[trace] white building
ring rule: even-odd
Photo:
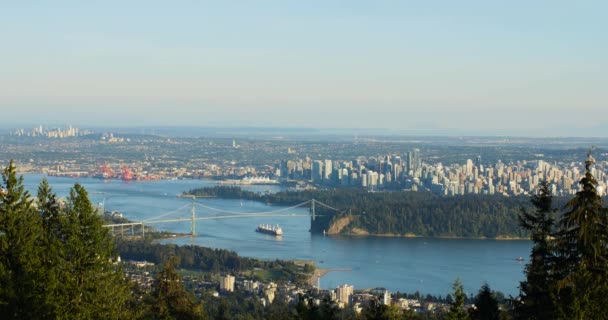
[[[234,292],[235,277],[230,275],[226,275],[228,276],[222,277],[220,279],[220,290],[227,292]]]
[[[257,281],[251,280],[244,280],[244,289],[249,292],[253,292],[258,290],[259,284]]]
[[[337,301],[340,302],[344,303],[346,305],[350,305],[352,302],[352,298],[354,291],[354,286],[346,284],[343,285],[338,287],[337,290]]]
[[[387,290],[385,290],[381,297],[382,299],[382,303],[385,305],[390,305],[391,303],[391,295],[389,291]]]

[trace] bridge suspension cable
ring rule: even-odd
[[[314,200],[310,200],[315,202],[315,203],[325,207],[333,210],[339,212],[343,212],[343,210],[340,210],[336,208],[330,206],[318,201],[313,199]]]
[[[225,215],[211,216],[201,217],[197,217],[193,220],[199,221],[200,220],[225,219],[232,218],[242,218],[265,217],[308,217],[308,214],[291,214],[287,215],[283,214],[278,214],[247,214]],[[183,217],[184,218],[169,219],[165,220],[161,220],[146,222],[149,224],[163,223],[174,222],[184,222],[191,221],[191,218]]]
[[[289,207],[275,210],[260,212],[238,212],[228,211],[211,207],[195,201],[195,204],[201,207],[211,210],[223,213],[237,215],[242,215],[263,214],[268,214],[281,212],[290,210],[307,204],[311,202],[313,200],[309,200],[302,203]]]
[[[177,212],[181,210],[185,209],[185,208],[190,206],[190,204],[187,204],[179,208],[166,213],[160,215],[156,217],[151,218],[146,220],[143,220],[143,222],[148,222],[150,221],[159,219],[166,216]]]

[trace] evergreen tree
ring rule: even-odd
[[[500,320],[500,311],[498,306],[498,302],[494,294],[487,283],[484,283],[478,293],[475,300],[475,309],[472,313],[472,318],[478,320]]]
[[[23,185],[23,177],[17,177],[13,161],[2,173],[3,184],[0,193],[0,319],[115,319],[130,318],[134,316],[128,304],[130,297],[130,286],[123,277],[121,269],[112,263],[115,259],[113,243],[101,219],[93,209],[85,189],[78,184],[71,190],[66,208],[62,210],[46,179],[40,184],[35,202],[31,200]]]
[[[207,319],[206,315],[200,303],[195,303],[192,295],[185,290],[178,274],[175,269],[176,259],[172,257],[164,266],[163,270],[156,276],[151,297],[151,307],[146,316],[147,319],[175,319],[182,320]]]
[[[226,300],[222,298],[219,305],[215,316],[214,319],[219,320],[229,320],[233,317],[231,317],[230,307]]]
[[[298,319],[297,313],[292,313],[284,296],[277,296],[269,307],[265,319],[272,320],[289,320]]]
[[[44,318],[60,318],[60,305],[67,305],[68,303],[60,293],[62,283],[59,279],[58,275],[63,264],[62,258],[64,255],[61,240],[62,218],[60,206],[47,180],[43,179],[39,186],[37,195],[36,204],[42,226],[42,235],[39,243],[40,247],[44,248],[41,253],[42,263],[42,267],[45,271],[41,280],[44,284],[43,301],[45,308]]]
[[[604,306],[608,305],[608,247],[608,226],[606,213],[602,206],[602,200],[596,188],[598,184],[591,172],[594,160],[590,153],[585,163],[586,174],[579,183],[582,189],[566,206],[567,211],[560,222],[560,229],[556,236],[556,252],[557,258],[556,275],[558,279],[557,297],[558,317],[566,319],[599,319],[605,316]]]
[[[322,299],[319,310],[319,319],[328,320],[340,319],[340,318],[341,311],[336,304],[334,304],[327,296]]]
[[[402,318],[402,314],[400,309],[395,306],[382,304],[379,300],[372,300],[363,310],[362,315],[364,319],[369,320],[397,320]]]
[[[302,294],[298,294],[298,300],[295,309],[297,315],[297,319],[306,320],[311,318],[310,310],[307,305],[307,301],[304,298]]]
[[[451,304],[447,315],[446,316],[446,320],[468,320],[470,315],[464,310],[464,306],[466,298],[461,280],[457,278],[453,285],[453,294],[454,300]]]
[[[520,283],[520,294],[521,300],[515,305],[516,309],[516,316],[520,319],[550,320],[555,318],[554,310],[555,308],[553,297],[553,282],[551,278],[551,271],[553,263],[552,246],[552,242],[549,240],[553,232],[554,224],[553,212],[555,211],[552,207],[552,196],[549,189],[549,185],[547,181],[542,181],[539,186],[538,194],[531,197],[531,201],[536,210],[531,213],[522,208],[519,216],[520,226],[530,232],[531,238],[534,244],[530,257],[530,261],[525,267],[526,279]]]
[[[40,279],[45,271],[41,267],[41,249],[38,245],[41,236],[40,219],[33,207],[33,203],[23,185],[23,177],[17,178],[16,168],[12,160],[7,168],[3,169],[2,176],[3,184],[0,193],[0,319],[40,319],[44,314],[41,309],[45,305],[41,303],[43,287]]]
[[[313,298],[309,297],[306,301],[303,296],[299,295],[298,303],[296,306],[296,311],[299,319],[304,320],[315,320],[320,318],[320,310],[318,306],[314,302]]]
[[[67,299],[68,305],[62,306],[62,314],[66,317],[77,319],[105,319],[128,318],[132,316],[129,309],[130,291],[130,285],[123,277],[121,269],[114,263],[117,257],[114,251],[114,246],[109,234],[108,229],[103,227],[103,221],[93,208],[86,191],[81,185],[76,184],[70,191],[67,201],[60,238],[64,247],[64,255],[61,263],[59,277],[63,284],[60,290],[61,295]]]

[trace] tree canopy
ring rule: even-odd
[[[64,206],[60,206],[47,181],[41,182],[36,200],[31,199],[23,184],[23,177],[17,178],[15,165],[11,163],[2,173],[4,191],[0,196],[0,249],[0,319],[116,319],[133,317],[129,305],[131,285],[124,279],[120,266],[114,264],[116,257],[113,242],[101,218],[93,208],[83,187],[77,184],[72,188]]]

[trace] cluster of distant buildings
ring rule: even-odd
[[[393,299],[390,292],[384,288],[377,288],[356,292],[353,285],[346,284],[339,286],[335,289],[325,290],[318,288],[302,288],[292,284],[286,284],[278,285],[272,282],[264,283],[253,280],[245,279],[238,281],[233,275],[227,275],[220,278],[220,293],[225,294],[229,294],[237,290],[242,290],[258,297],[264,306],[270,305],[279,294],[289,303],[296,303],[302,298],[306,304],[311,303],[318,306],[323,302],[328,302],[340,308],[352,308],[356,313],[360,313],[364,307],[372,303],[379,303],[385,305],[395,305],[403,310],[413,310],[418,312],[442,310],[447,309],[448,305],[444,303],[440,303],[429,301],[421,301],[417,299],[398,298]]]
[[[361,157],[351,160],[313,160],[309,158],[281,161],[275,171],[275,175],[284,179],[311,181],[315,186],[328,187],[351,187],[367,189],[373,191],[388,190],[428,191],[442,195],[451,196],[469,194],[491,194],[514,195],[535,193],[540,181],[547,180],[550,184],[551,192],[555,195],[572,195],[581,189],[579,182],[584,174],[584,164],[580,162],[560,163],[550,163],[544,160],[518,161],[514,163],[504,163],[500,160],[492,164],[483,164],[481,156],[477,156],[475,160],[469,159],[463,164],[444,165],[440,163],[431,164],[422,162],[419,149],[414,149],[402,155],[390,155],[375,157]],[[600,161],[594,166],[592,173],[598,181],[599,185],[598,191],[603,195],[607,189],[608,177],[605,172],[608,167],[608,161]]]
[[[130,139],[116,136],[112,133],[103,133],[101,136],[100,140],[103,142],[110,143],[117,143],[130,142]]]
[[[208,292],[215,297],[232,294],[237,291],[244,292],[259,300],[263,306],[270,306],[278,296],[291,305],[302,300],[306,304],[313,304],[317,306],[327,302],[339,308],[352,308],[355,312],[360,313],[366,305],[372,303],[388,305],[395,305],[403,310],[413,310],[418,312],[444,310],[449,306],[445,303],[441,303],[416,299],[398,298],[393,298],[390,292],[384,288],[377,288],[360,291],[356,291],[353,285],[344,284],[334,289],[324,290],[316,287],[312,288],[308,286],[304,287],[289,283],[278,284],[273,282],[263,282],[245,278],[238,278],[232,275],[224,275],[219,278],[219,287],[217,282],[203,280],[191,277],[184,277],[181,281],[189,283],[188,287],[192,288],[197,296],[201,296],[203,292]],[[128,267],[123,269],[127,277],[138,284],[145,291],[151,290],[154,280],[150,270],[154,267],[153,263],[142,261],[124,261]]]
[[[303,159],[287,160],[282,161],[275,172],[276,175],[286,179],[295,180],[309,180],[318,185],[335,186],[357,186],[375,190],[404,182],[409,177],[414,176],[422,167],[419,149],[414,149],[403,156],[369,157],[358,157],[352,160],[312,160],[309,156]]]
[[[25,137],[36,137],[59,138],[63,138],[83,136],[88,135],[94,133],[89,130],[82,130],[78,128],[70,126],[63,128],[59,127],[55,127],[45,128],[41,125],[30,129],[25,129],[21,128],[10,132],[10,136]]]
[[[196,294],[200,295],[202,291],[212,292],[212,296],[229,295],[237,291],[243,291],[258,299],[263,306],[268,307],[279,297],[287,303],[297,303],[302,299],[307,304],[311,303],[317,306],[324,302],[328,302],[340,308],[351,308],[359,314],[365,306],[373,302],[388,305],[395,305],[403,310],[432,311],[441,308],[447,308],[447,304],[403,298],[392,299],[390,292],[384,288],[378,288],[356,292],[354,286],[345,284],[331,290],[322,290],[318,288],[302,287],[290,283],[279,284],[272,282],[262,282],[245,278],[239,279],[231,275],[220,276],[218,291],[217,282],[207,282],[186,277],[181,281],[192,282],[188,287],[193,287]],[[127,263],[143,271],[137,272],[133,270],[127,272],[127,276],[146,290],[150,290],[154,279],[146,269],[155,265],[144,261],[131,261]]]
[[[130,161],[127,170],[125,162],[119,161],[121,165],[114,164],[115,173],[125,170],[127,174],[113,175],[100,171],[100,163],[84,163],[71,159],[43,165],[34,164],[33,160],[19,164],[22,171],[35,170],[57,176],[96,176],[112,178],[143,179],[149,180],[187,178],[220,178],[231,184],[276,184],[284,181],[297,182],[298,187],[323,188],[355,188],[373,191],[393,190],[426,191],[441,195],[452,196],[470,194],[488,194],[515,195],[535,193],[541,181],[548,180],[553,195],[572,195],[580,190],[579,182],[584,173],[584,164],[580,162],[551,162],[543,160],[544,154],[535,155],[536,160],[522,160],[507,162],[484,163],[481,155],[459,163],[446,165],[423,158],[420,149],[414,148],[404,153],[375,156],[360,156],[349,159],[314,159],[308,156],[299,158],[291,147],[287,151],[291,158],[272,163],[240,166],[233,160],[202,157],[183,160],[171,159],[159,153],[144,154],[144,159]],[[61,138],[87,135],[93,132],[69,126],[65,128],[46,128],[39,126],[28,130],[20,129],[10,133],[15,136],[21,136]],[[603,196],[608,188],[608,165],[605,154],[600,154],[592,172],[599,183],[599,191]],[[100,144],[129,143],[130,139],[108,133],[100,135]],[[233,139],[232,144],[223,146],[220,150],[241,149],[240,145]],[[170,143],[167,138],[163,143]]]
[[[267,306],[273,303],[273,302],[278,295],[283,295],[288,302],[297,302],[300,297],[305,294],[305,290],[294,285],[288,284],[279,285],[273,282],[264,283],[248,279],[237,281],[235,277],[231,275],[227,275],[220,278],[220,292],[224,294],[229,294],[235,291],[235,287],[258,297],[262,305]],[[220,296],[217,292],[216,296]]]

